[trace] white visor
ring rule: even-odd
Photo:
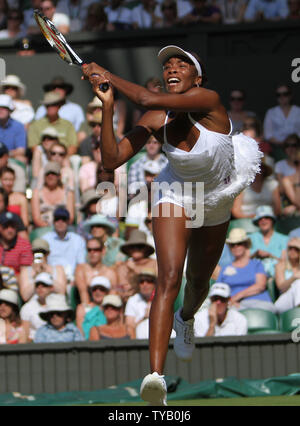
[[[178,47],[173,45],[170,45],[163,48],[159,51],[158,56],[159,61],[163,64],[171,57],[180,55],[181,56],[185,56],[191,60],[195,66],[197,70],[198,76],[202,76],[202,70],[200,65],[198,61],[193,55],[186,51]]]

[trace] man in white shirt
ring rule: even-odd
[[[124,0],[110,0],[109,5],[105,7],[105,12],[107,16],[109,27],[108,25],[109,30],[126,30],[132,28],[131,10],[127,7],[123,6]]]
[[[21,318],[28,334],[30,341],[33,341],[35,336],[36,330],[40,327],[46,324],[39,315],[40,312],[46,312],[46,298],[53,290],[53,279],[51,275],[45,272],[42,272],[36,276],[35,281],[35,293],[33,297],[26,303],[22,307],[20,313]]]
[[[244,315],[239,312],[235,309],[228,306],[231,292],[229,287],[226,283],[217,282],[211,286],[210,293],[209,291],[210,307],[202,309],[196,313],[194,327],[195,337],[214,336],[231,336],[246,335],[248,330],[247,325],[247,321]]]
[[[66,15],[70,18],[70,31],[72,32],[81,31],[86,21],[87,13],[88,9],[91,4],[95,2],[95,0],[59,0],[57,4],[56,9],[57,13],[62,13]]]
[[[67,14],[57,12],[54,0],[42,0],[41,5],[41,10],[44,15],[49,19],[52,21],[52,22],[56,27],[62,34],[66,34],[69,33],[70,29],[70,19]]]

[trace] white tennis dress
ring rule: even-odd
[[[155,180],[154,191],[154,206],[163,203],[170,203],[184,207],[186,216],[194,220],[194,224],[189,227],[211,226],[223,223],[229,220],[234,199],[245,187],[252,183],[256,175],[260,170],[260,160],[262,155],[255,140],[242,134],[235,135],[218,133],[207,129],[196,121],[188,114],[189,119],[199,131],[199,137],[192,149],[188,152],[180,149],[168,143],[167,138],[167,131],[168,111],[164,127],[164,143],[162,148],[169,160],[168,164]],[[202,210],[203,219],[199,225],[199,217]],[[195,219],[198,214],[198,220]]]

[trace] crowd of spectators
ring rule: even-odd
[[[172,27],[209,24],[233,24],[245,22],[291,20],[296,20],[300,18],[300,0],[102,0],[98,1],[93,0],[0,0],[0,39],[16,37],[23,38],[39,33],[33,14],[34,9],[38,9],[53,22],[63,34],[81,31],[97,32],[102,31],[127,30],[155,28],[168,28]]]
[[[43,86],[44,96],[41,104],[35,111],[25,86],[18,75],[8,75],[0,83],[0,343],[46,342],[114,338],[139,339],[148,338],[148,318],[157,278],[157,262],[152,231],[151,186],[154,179],[168,163],[160,141],[152,136],[137,156],[113,172],[104,171],[101,161],[100,142],[102,119],[102,102],[97,98],[92,98],[85,109],[68,99],[75,88],[62,77],[57,77]],[[255,111],[247,110],[246,92],[238,88],[232,88],[228,102],[228,113],[232,122],[233,133],[241,132],[257,141],[264,155],[260,172],[253,183],[238,196],[233,204],[231,225],[237,221],[239,226],[231,227],[219,264],[211,278],[215,283],[195,322],[195,335],[247,334],[247,327],[239,311],[258,307],[279,314],[300,305],[300,107],[295,104],[291,88],[286,83],[279,83],[274,94],[277,102],[260,120]],[[122,139],[128,119],[126,104],[116,98],[114,117],[114,131],[118,140]],[[246,17],[258,2],[251,0],[246,8],[245,2],[217,2],[222,12],[244,6]],[[162,91],[162,83],[156,76],[144,83],[149,90]],[[58,2],[66,7],[77,4],[78,13],[85,13],[79,2],[70,0]],[[144,111],[134,109],[131,123],[135,124]],[[50,7],[52,1],[33,2],[32,7]],[[272,298],[268,285],[272,280],[278,296]],[[215,20],[219,13],[214,4],[211,8]],[[196,1],[198,10],[206,2]],[[170,8],[173,0],[167,0]]]

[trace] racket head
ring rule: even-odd
[[[65,38],[61,33],[49,19],[42,14],[39,10],[34,10],[34,16],[36,21],[42,33],[51,46],[59,55],[64,61],[71,65],[75,64],[81,66],[83,63],[82,59],[78,56],[68,44]]]

